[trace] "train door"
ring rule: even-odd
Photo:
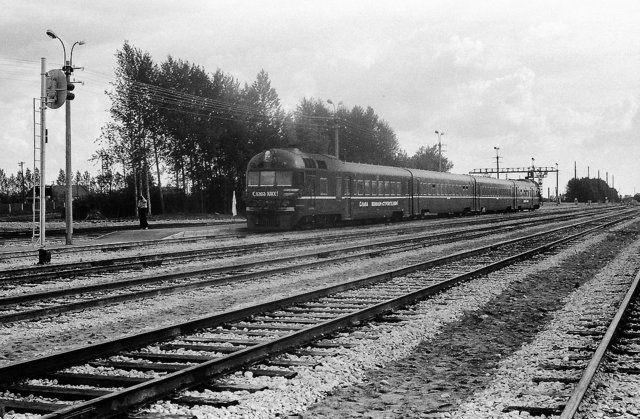
[[[310,196],[310,198],[309,205],[310,209],[315,209],[316,203],[316,178],[315,174],[308,173],[307,178],[307,183]]]
[[[413,215],[420,215],[420,190],[421,184],[419,180],[418,179],[414,179],[413,198],[412,196],[413,204],[413,210],[412,208]]]
[[[345,219],[351,219],[352,217],[351,199],[352,193],[352,187],[351,176],[346,176],[344,177],[343,200],[342,204],[345,211]]]
[[[481,210],[480,205],[480,194],[479,187],[478,183],[476,179],[472,177],[472,188],[471,186],[472,194],[472,211],[476,212]]]

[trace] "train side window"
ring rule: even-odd
[[[362,180],[358,180],[357,183],[357,190],[356,194],[359,195],[364,195],[364,181]]]
[[[350,184],[351,179],[348,177],[344,179],[344,193],[347,197],[351,196],[351,182]]]
[[[336,191],[335,189],[336,194],[336,198],[341,198],[342,196],[342,181],[341,177],[336,177]]]
[[[388,181],[384,181],[384,191],[385,195],[390,195],[390,182]]]
[[[322,195],[328,195],[328,179],[326,178],[319,178],[319,194]]]
[[[259,172],[248,172],[247,181],[248,186],[258,186],[259,184]]]
[[[316,160],[317,166],[320,169],[327,169],[327,166],[325,161],[320,160]]]
[[[369,180],[365,180],[365,189],[364,191],[365,195],[371,195],[371,181]]]
[[[276,172],[276,185],[281,186],[292,186],[292,181],[293,173],[289,171],[278,171],[280,172]]]
[[[260,174],[260,186],[274,186],[275,184],[275,171],[261,171]]]

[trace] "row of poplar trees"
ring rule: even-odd
[[[436,146],[422,148],[411,158],[399,147],[394,130],[369,107],[356,106],[351,109],[314,98],[303,98],[293,112],[285,112],[266,72],[259,72],[254,82],[241,84],[235,77],[220,70],[210,73],[201,66],[169,56],[162,63],[156,63],[149,54],[126,42],[116,54],[115,80],[107,93],[111,100],[111,121],[105,124],[97,141],[99,147],[93,158],[103,165],[97,180],[102,190],[111,190],[115,178],[128,179],[128,201],[134,210],[134,197],[141,195],[151,198],[153,212],[230,212],[232,193],[236,192],[241,209],[247,163],[252,156],[268,148],[295,146],[307,152],[334,154],[334,128],[338,126],[340,159],[374,164],[408,166],[436,170],[438,165]],[[443,157],[443,170],[449,170],[453,164]],[[169,179],[169,185],[162,185],[162,179]],[[122,168],[122,175],[115,168]]]

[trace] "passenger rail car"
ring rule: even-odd
[[[249,229],[289,229],[306,226],[327,225],[346,220],[381,219],[398,219],[423,216],[429,213],[475,213],[539,209],[541,197],[536,183],[530,180],[503,180],[413,169],[344,162],[332,156],[306,153],[294,148],[267,150],[253,157],[248,164],[246,184],[247,222]]]

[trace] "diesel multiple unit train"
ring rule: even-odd
[[[312,226],[332,225],[348,220],[387,219],[397,219],[419,217],[428,214],[455,214],[533,210],[540,207],[541,198],[537,184],[530,180],[506,180],[413,169],[344,162],[332,156],[306,153],[292,147],[291,149],[271,149],[260,153],[252,158],[248,164],[246,182],[247,224],[249,229],[291,229]]]

